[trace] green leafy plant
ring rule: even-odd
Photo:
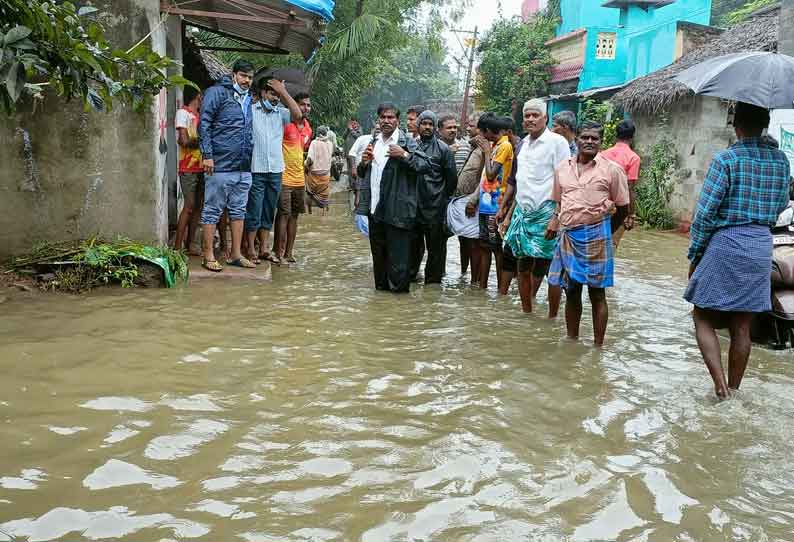
[[[617,126],[620,121],[614,110],[613,105],[609,102],[602,102],[588,98],[583,104],[579,112],[577,122],[581,124],[586,121],[596,122],[602,125],[604,129],[604,136],[602,140],[602,148],[606,149],[614,145],[617,138]]]
[[[87,240],[56,243],[40,243],[34,246],[30,254],[12,259],[8,266],[8,270],[17,271],[33,268],[53,269],[54,278],[45,285],[47,289],[81,292],[106,284],[119,284],[125,288],[135,287],[140,275],[140,265],[146,262],[159,266],[166,274],[166,284],[168,285],[168,274],[172,275],[175,282],[185,282],[188,277],[187,257],[182,253],[167,247],[153,247],[124,238],[108,241],[96,237]]]
[[[753,13],[765,7],[778,4],[780,0],[750,0],[740,7],[726,14],[722,17],[719,20],[720,25],[730,27],[741,23],[748,19]]]
[[[669,205],[669,200],[673,190],[673,176],[678,160],[674,142],[670,137],[665,135],[660,137],[648,150],[643,158],[639,181],[636,188],[636,210],[638,218],[644,226],[652,228],[665,230],[672,229],[675,225],[674,217]]]
[[[194,84],[180,76],[165,76],[166,69],[175,65],[175,61],[153,52],[143,39],[128,50],[113,47],[105,38],[103,26],[93,18],[98,9],[88,6],[78,9],[73,3],[39,0],[1,0],[0,5],[0,109],[6,115],[12,114],[24,98],[41,98],[46,88],[67,99],[80,98],[87,108],[99,110],[110,109],[116,99],[131,104],[134,110],[142,110],[162,87]]]

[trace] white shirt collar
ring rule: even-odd
[[[530,135],[528,134],[525,136],[524,141],[529,144],[540,142],[545,142],[553,132],[547,127],[541,135],[536,139],[532,140]]]
[[[388,139],[384,139],[382,132],[378,138],[378,142],[385,145],[397,144],[399,137],[399,130],[395,130],[392,134]]]

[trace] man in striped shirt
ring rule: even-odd
[[[460,173],[471,151],[469,144],[464,140],[458,138],[459,126],[456,118],[452,115],[444,115],[439,118],[438,123],[438,133],[439,137],[450,149],[454,154],[457,173]]]

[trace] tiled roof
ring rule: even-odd
[[[583,67],[582,62],[577,62],[575,63],[570,63],[553,66],[551,69],[551,76],[549,82],[554,83],[574,79],[579,77]]]

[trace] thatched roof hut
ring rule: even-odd
[[[713,57],[731,53],[755,51],[775,51],[777,47],[779,6],[773,6],[758,12],[746,21],[726,31],[703,46],[683,56],[679,60],[667,67],[635,80],[629,84],[612,98],[612,102],[631,113],[657,113],[668,108],[674,102],[693,94],[691,90],[674,79],[677,74],[694,65]]]

